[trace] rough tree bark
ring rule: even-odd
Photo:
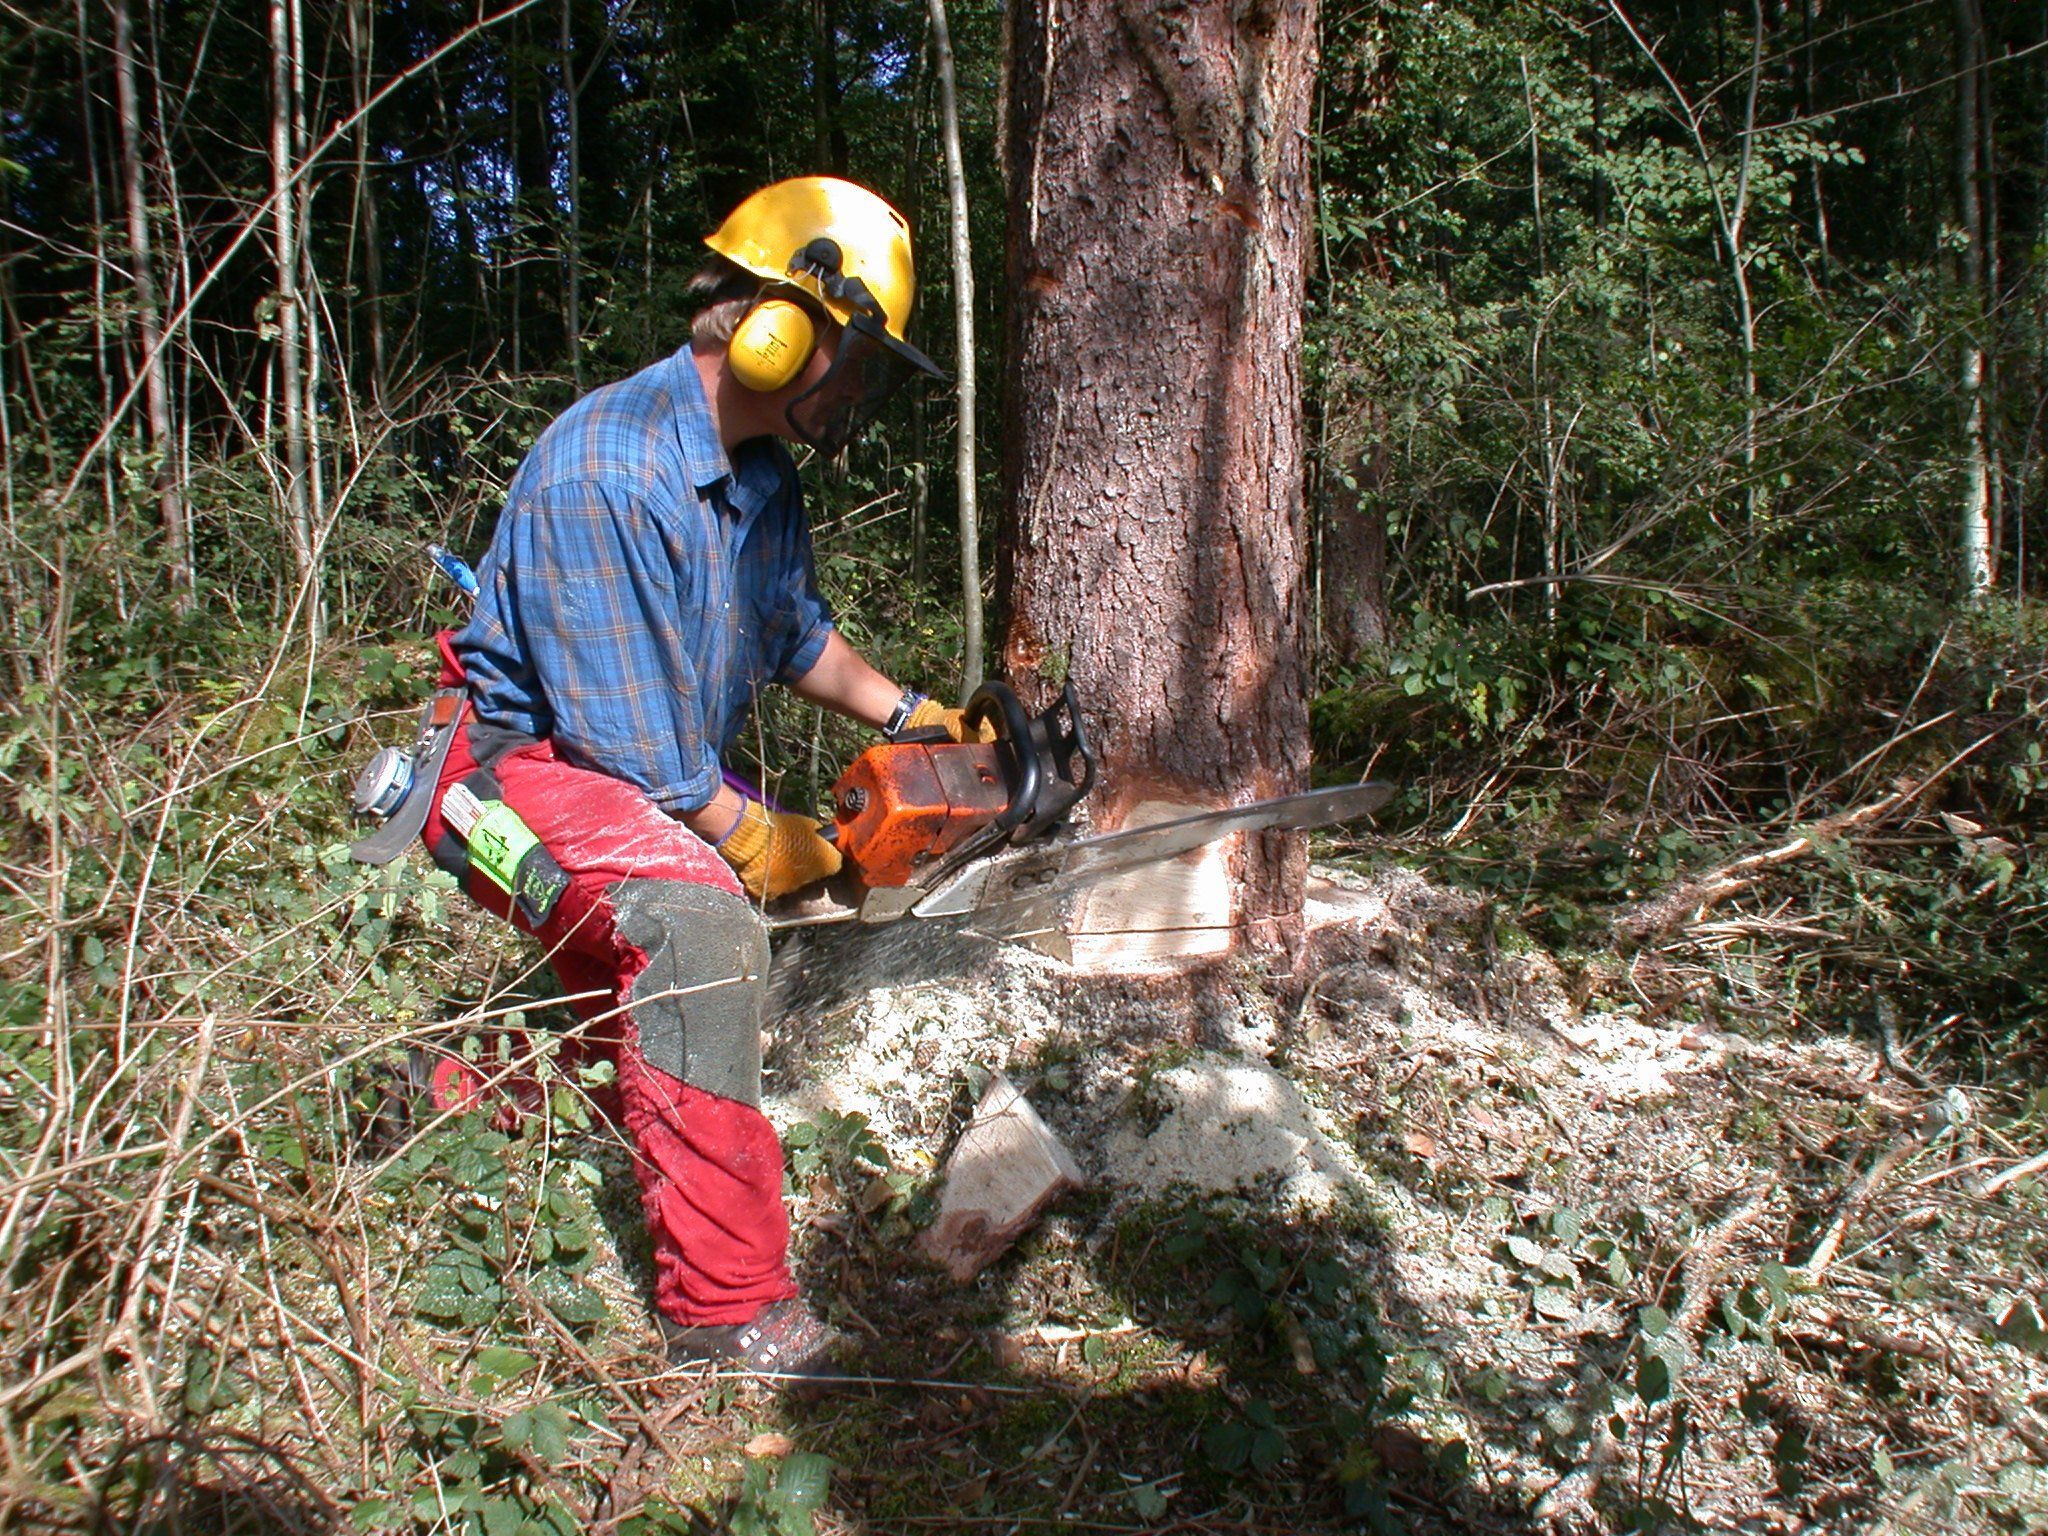
[[[1006,463],[1009,510],[1000,567],[1009,618],[1003,660],[1009,678],[1041,699],[1070,676],[1093,727],[1106,771],[1092,811],[1098,825],[1117,825],[1141,806],[1240,803],[1302,788],[1307,764],[1304,645],[1303,430],[1299,345],[1311,217],[1307,128],[1316,54],[1316,0],[1200,0],[1157,8],[1130,0],[1025,0],[1015,8],[1008,81],[1011,323]],[[1298,838],[1269,834],[1228,853],[1226,932],[1259,948],[1288,940],[1299,913],[1306,861]]]

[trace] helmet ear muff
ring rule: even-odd
[[[735,377],[747,388],[768,394],[786,386],[801,374],[816,348],[817,334],[815,320],[803,306],[787,298],[762,298],[742,317],[728,346],[728,360]]]

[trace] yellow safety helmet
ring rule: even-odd
[[[737,329],[728,355],[741,382],[756,390],[773,391],[800,376],[815,346],[814,330],[796,297],[812,299],[847,331],[828,378],[788,408],[795,435],[833,453],[860,431],[912,371],[943,380],[945,372],[906,340],[907,325],[914,304],[915,278],[909,226],[880,195],[839,177],[808,176],[788,179],[758,190],[742,201],[704,242],[714,251],[770,285]]]
[[[713,250],[768,282],[790,283],[816,298],[844,325],[860,307],[843,294],[849,280],[858,280],[873,298],[889,336],[905,342],[916,287],[910,230],[902,215],[879,195],[850,181],[824,175],[791,178],[757,190],[742,201],[704,242]],[[836,285],[805,262],[806,254],[820,238],[832,241],[840,254]]]

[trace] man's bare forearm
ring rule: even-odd
[[[738,821],[745,805],[744,797],[729,785],[721,782],[712,799],[703,806],[680,814],[679,818],[689,829],[708,842],[718,842],[731,832]]]
[[[828,708],[880,730],[887,722],[904,690],[869,664],[837,630],[832,632],[816,665],[789,686],[800,697]]]

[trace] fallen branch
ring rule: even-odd
[[[1815,1339],[1814,1329],[1826,1330],[1854,1343],[1940,1367],[1964,1389],[1972,1402],[1998,1420],[2037,1457],[2048,1458],[2048,1435],[2044,1435],[2029,1411],[1974,1375],[1949,1345],[1922,1339],[1861,1319],[1830,1311],[1802,1320],[1790,1330],[1797,1337]]]
[[[1809,1281],[1818,1281],[1837,1255],[1851,1221],[1869,1200],[1885,1177],[1907,1157],[1925,1145],[1919,1134],[1908,1134],[1895,1140],[1847,1190],[1838,1204],[1835,1216],[1800,1270]]]
[[[1640,904],[1617,917],[1612,925],[1620,942],[1637,946],[1661,935],[1702,920],[1712,907],[1755,884],[1771,870],[1814,853],[1821,847],[1848,834],[1875,825],[1915,804],[1948,774],[2027,716],[2021,715],[1988,732],[1922,777],[1867,805],[1816,821],[1782,843],[1734,860],[1716,870],[1679,883],[1675,888]]]
[[[1727,1253],[1735,1237],[1765,1214],[1773,1190],[1767,1188],[1757,1191],[1695,1238],[1683,1263],[1682,1278],[1686,1296],[1674,1319],[1674,1326],[1686,1337],[1689,1347],[1695,1347],[1694,1337],[1714,1299],[1720,1294],[1721,1282],[1727,1267]]]
[[[2048,1150],[2045,1150],[1979,1182],[1972,1192],[1981,1197],[1993,1195],[2016,1182],[2048,1170]]]

